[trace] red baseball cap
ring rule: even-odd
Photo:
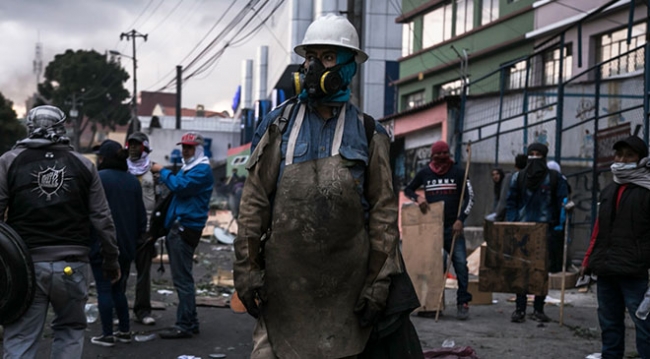
[[[204,140],[202,135],[198,133],[194,132],[187,132],[181,137],[181,141],[176,145],[190,145],[195,146],[204,144]]]

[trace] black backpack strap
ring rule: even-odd
[[[296,106],[297,102],[297,96],[294,96],[285,101],[286,104],[282,113],[276,120],[277,125],[281,133],[284,133],[289,122],[293,111]]]
[[[369,144],[375,132],[376,126],[376,125],[375,121],[373,117],[365,113],[363,113],[363,119],[365,131],[366,136],[368,144]]]

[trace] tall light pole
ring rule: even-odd
[[[133,128],[133,131],[139,131],[139,124],[137,108],[137,67],[136,44],[136,38],[140,37],[147,41],[147,34],[141,34],[134,29],[128,32],[120,34],[120,40],[123,40],[125,37],[127,40],[132,40],[132,48],[133,54],[131,58],[133,62],[133,96],[132,101],[133,119],[135,123],[135,128]]]

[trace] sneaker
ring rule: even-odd
[[[119,325],[119,319],[117,318],[113,318],[113,321],[112,322],[114,326]]]
[[[462,303],[464,304],[459,304],[457,307],[457,319],[460,320],[465,320],[468,318],[469,314],[469,307],[468,303]]]
[[[142,324],[147,325],[154,325],[156,324],[156,320],[153,317],[149,316],[145,316],[137,320],[136,321]]]
[[[114,336],[108,336],[103,335],[99,336],[93,337],[91,339],[91,343],[97,345],[103,346],[106,347],[112,347],[114,346],[116,341]]]
[[[511,322],[517,323],[521,323],[525,322],[526,318],[525,317],[525,312],[523,311],[516,310],[512,313],[511,318]]]
[[[114,334],[115,339],[120,342],[123,343],[131,343],[132,339],[132,333],[130,332],[118,332]]]
[[[551,321],[549,317],[543,312],[538,311],[534,311],[530,316],[533,320],[544,323],[549,322]]]

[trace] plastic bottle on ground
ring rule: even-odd
[[[454,340],[450,339],[447,339],[443,341],[442,346],[444,348],[451,348],[455,346],[455,344]]]
[[[88,302],[85,306],[85,312],[88,325],[89,324],[96,322],[99,314],[97,304],[89,303]]]
[[[640,319],[645,321],[650,313],[650,288],[648,288],[641,303],[640,304],[635,314]]]

